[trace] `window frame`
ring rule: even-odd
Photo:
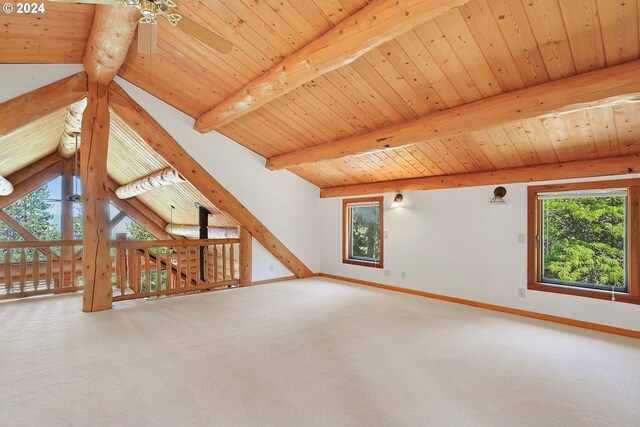
[[[616,179],[618,180],[599,181],[533,186],[528,186],[527,210],[528,231],[527,250],[527,289],[531,290],[610,300],[612,299],[612,291],[578,286],[547,283],[542,281],[542,245],[538,245],[538,236],[542,228],[542,204],[537,194],[551,192],[601,190],[619,188],[627,188],[626,215],[626,259],[627,291],[615,291],[615,300],[628,303],[640,304],[640,179]]]
[[[353,198],[347,199],[343,199],[342,210],[342,262],[346,264],[356,265],[382,269],[384,265],[384,196],[379,196],[377,197]],[[350,220],[349,209],[349,205],[360,203],[379,203],[380,219],[380,256],[378,262],[371,262],[349,258],[349,253],[348,246],[350,242],[349,230],[350,230],[349,224]]]

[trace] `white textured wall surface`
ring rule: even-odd
[[[526,290],[524,298],[519,297],[519,288],[526,288],[527,260],[526,243],[518,243],[518,234],[527,234],[527,184],[505,185],[508,191],[505,204],[489,204],[495,186],[404,193],[404,206],[390,210],[394,194],[385,194],[384,226],[389,236],[385,239],[385,270],[351,265],[341,263],[342,226],[341,199],[321,199],[320,208],[321,228],[321,271],[327,273],[521,309],[625,328],[640,330],[640,305]],[[386,276],[384,271],[389,270],[390,275]]]

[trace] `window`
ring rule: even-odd
[[[343,200],[343,262],[346,263],[381,268],[383,267],[383,240],[382,236],[383,224],[383,197],[349,199]]]
[[[639,224],[640,180],[617,180],[601,182],[529,187],[529,272],[528,285],[529,289],[608,299],[640,303],[640,246]]]

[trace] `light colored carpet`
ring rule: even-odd
[[[640,341],[548,323],[404,294],[316,278],[171,299],[117,303],[112,311],[89,315],[81,313],[79,295],[0,303],[0,426],[36,426],[107,425],[128,426],[230,425],[283,426],[325,425],[330,426],[487,426],[491,425],[514,426],[637,426],[640,414]]]

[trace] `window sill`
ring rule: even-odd
[[[343,263],[346,264],[356,265],[369,267],[376,268],[383,268],[383,264],[381,263],[370,262],[362,261],[347,259],[343,259]]]
[[[607,300],[611,300],[612,296],[611,291],[583,288],[576,288],[567,286],[542,283],[537,282],[535,283],[528,283],[527,289],[531,290],[563,294]],[[620,302],[636,304],[640,304],[640,296],[634,296],[627,293],[619,293],[615,292],[615,301]]]

